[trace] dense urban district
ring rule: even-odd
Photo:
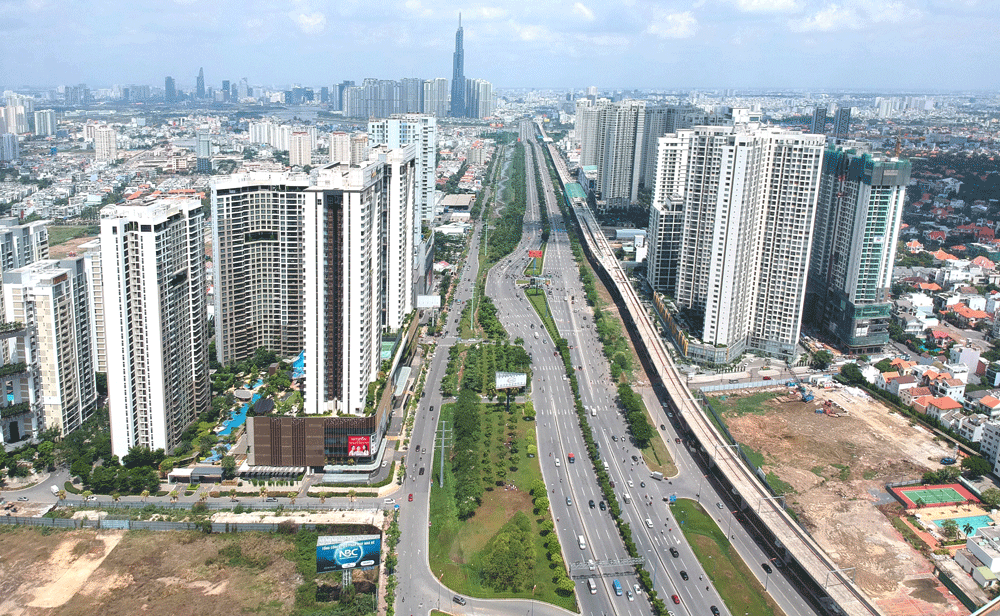
[[[464,33],[458,26],[450,78],[346,81],[330,86],[271,86],[205,77],[151,84],[4,88],[0,119],[0,384],[0,614],[261,614],[485,614],[976,615],[1000,612],[1000,95],[978,93],[706,90],[502,89],[464,75]]]

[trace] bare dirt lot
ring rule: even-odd
[[[932,576],[933,565],[903,539],[876,505],[885,498],[884,483],[917,478],[925,471],[940,468],[936,461],[953,452],[922,427],[912,426],[907,418],[894,414],[859,390],[812,390],[817,399],[807,403],[784,397],[786,389],[766,394],[745,391],[718,403],[726,408],[726,422],[734,438],[762,455],[764,471],[793,493],[788,502],[806,528],[841,567],[856,567],[856,582],[889,614],[957,615],[969,613]],[[832,417],[814,412],[828,398],[850,413],[848,417]]]
[[[32,528],[4,527],[0,533],[0,614],[15,616],[57,615],[62,616],[116,615],[191,616],[206,614],[288,614],[293,608],[296,588],[302,581],[293,563],[282,556],[290,548],[288,541],[276,536],[254,533],[219,535],[180,532],[104,531],[84,530],[45,532]]]

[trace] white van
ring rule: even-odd
[[[578,535],[578,543],[579,547],[581,550],[585,550],[587,546],[586,545],[585,539],[583,535]]]
[[[625,504],[630,504],[631,500],[630,495],[627,493],[623,493],[623,500]]]
[[[592,594],[596,594],[597,592],[597,585],[594,579],[592,578],[588,578],[588,587],[591,595]]]
[[[608,471],[609,469],[609,465],[607,460],[605,458],[602,462],[605,470]]]

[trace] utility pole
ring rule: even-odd
[[[443,488],[443,472],[445,456],[445,448],[446,444],[445,442],[446,436],[450,437],[452,430],[446,427],[446,422],[442,421],[441,424],[440,458],[439,473],[439,488]]]

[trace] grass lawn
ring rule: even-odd
[[[675,517],[682,522],[681,528],[689,544],[727,607],[731,613],[749,613],[758,616],[775,616],[783,614],[732,547],[724,533],[698,503],[685,499],[680,499],[670,506]]]
[[[714,407],[727,415],[741,416],[748,413],[764,414],[764,403],[781,395],[775,392],[760,392],[748,395],[734,396],[726,396],[724,401],[722,396],[712,398],[712,403]]]
[[[543,251],[543,255],[542,259],[535,259],[531,260],[536,264],[534,266],[530,266],[525,269],[524,275],[529,276],[540,276],[543,270],[544,262],[544,252],[547,246],[543,243],[539,249]]]
[[[512,414],[508,415],[501,404],[483,402],[482,421],[484,436],[488,428],[492,432],[486,439],[486,448],[490,453],[492,467],[506,466],[505,443],[513,435],[520,444],[520,460],[516,471],[507,472],[505,482],[517,488],[506,489],[497,486],[483,494],[483,502],[473,517],[465,521],[459,521],[453,495],[453,477],[450,466],[445,459],[444,489],[439,488],[440,450],[435,450],[434,460],[429,470],[433,480],[430,503],[429,558],[432,571],[447,587],[460,594],[484,598],[532,598],[532,592],[498,592],[485,585],[473,565],[479,553],[494,535],[518,512],[524,512],[531,520],[536,553],[534,598],[577,612],[575,595],[563,596],[556,593],[542,536],[537,525],[549,515],[535,516],[528,488],[533,482],[542,478],[538,459],[526,457],[527,445],[536,443],[535,423],[522,418],[523,405],[511,404]],[[442,404],[440,421],[451,423],[455,404]]]
[[[95,225],[79,226],[50,225],[47,227],[48,235],[48,244],[51,246],[59,245],[73,239],[86,236],[97,236],[99,233],[99,226]]]

